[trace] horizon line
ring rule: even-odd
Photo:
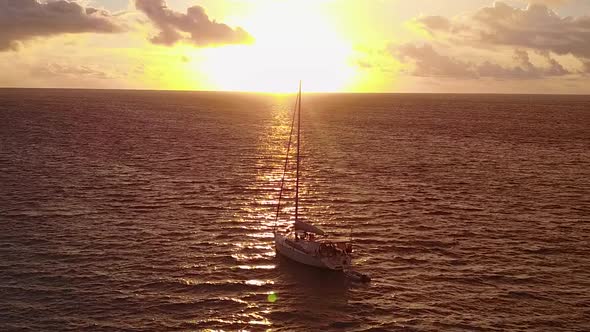
[[[0,90],[74,90],[97,91],[124,91],[147,92],[166,92],[211,93],[244,93],[270,95],[286,95],[297,94],[297,91],[289,92],[272,92],[240,90],[200,90],[178,89],[154,89],[132,88],[109,88],[61,87],[6,87],[0,86]],[[355,94],[378,95],[390,94],[405,95],[498,95],[545,96],[590,96],[590,93],[586,94],[574,93],[514,93],[492,92],[352,92],[330,91],[309,91],[304,94]]]

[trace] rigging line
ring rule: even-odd
[[[296,184],[295,215],[295,221],[297,224],[299,212],[298,210],[299,204],[299,190],[300,168],[300,140],[301,118],[301,79],[299,82],[299,92],[298,96],[299,102],[298,106],[297,135],[297,157],[296,180]]]
[[[281,183],[278,201],[274,227],[275,231],[276,231],[280,210],[281,202],[284,186],[286,173],[288,165],[290,151],[292,140],[296,112],[299,101],[299,95],[296,99],[295,104],[293,108],[293,114],[292,118],[288,144],[286,156]]]

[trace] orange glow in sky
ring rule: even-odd
[[[0,9],[0,21],[4,27],[0,36],[0,87],[32,87],[185,90],[218,90],[272,92],[294,92],[299,80],[304,82],[305,91],[319,92],[534,93],[589,93],[590,54],[588,20],[590,16],[590,1],[492,0],[411,0],[68,0],[68,11],[61,2],[41,0],[11,1],[7,9]]]
[[[256,38],[253,45],[236,45],[219,47],[202,50],[206,60],[198,64],[209,78],[214,89],[245,91],[284,92],[292,92],[294,84],[300,79],[306,82],[306,91],[341,91],[351,84],[356,71],[351,64],[352,46],[336,31],[322,15],[317,2],[305,1],[276,1],[256,7],[248,17],[244,17],[242,26]]]

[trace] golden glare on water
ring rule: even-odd
[[[293,92],[294,81],[305,80],[306,91],[327,92],[341,91],[350,85],[356,73],[354,68],[349,63],[353,51],[351,46],[329,23],[324,17],[320,7],[321,2],[309,1],[282,1],[278,2],[263,2],[240,24],[256,38],[253,45],[227,46],[202,50],[205,58],[201,68],[209,79],[214,89],[239,91],[274,92]]]

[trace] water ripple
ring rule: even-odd
[[[341,275],[300,266],[275,255],[272,240],[276,203],[293,98],[252,94],[0,89],[0,312],[3,331],[151,330],[256,330],[436,331],[440,330],[499,331],[587,331],[590,290],[589,207],[590,170],[588,97],[565,96],[315,95],[304,98],[302,214],[326,230],[355,239],[356,267],[374,278],[370,285],[355,284]],[[293,189],[287,187],[284,212],[292,211]],[[278,226],[285,227],[288,219],[281,215]],[[288,180],[294,179],[293,168],[288,168]]]

